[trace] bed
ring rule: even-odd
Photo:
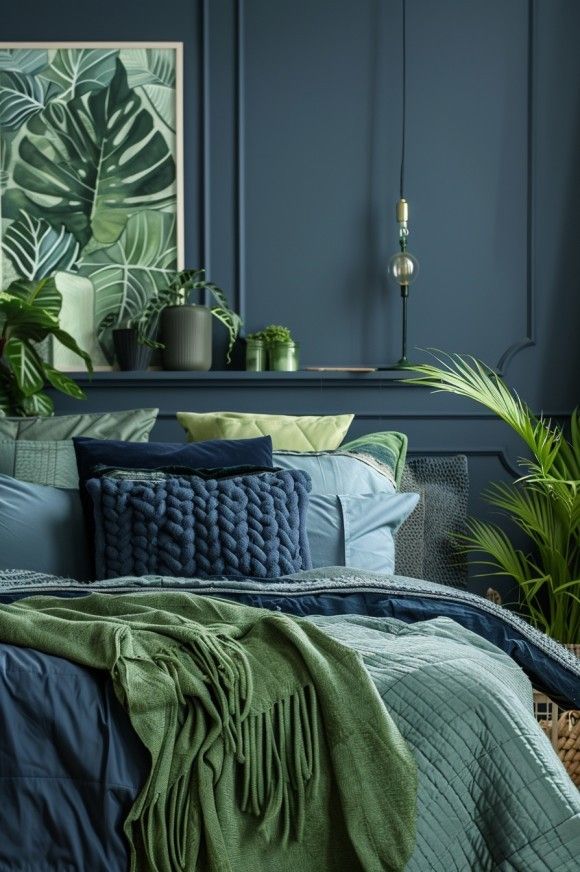
[[[175,571],[126,573],[118,570],[142,560],[147,538],[157,540],[169,485],[177,475],[179,495],[191,488],[191,458],[179,445],[142,448],[79,436],[82,450],[105,458],[101,472],[87,459],[97,574],[103,580],[87,582],[89,570],[76,579],[68,566],[84,568],[77,552],[83,535],[76,473],[71,477],[72,444],[58,446],[68,465],[55,490],[46,481],[38,488],[24,472],[40,457],[27,432],[21,447],[28,464],[0,485],[21,502],[19,531],[31,531],[32,515],[55,522],[57,504],[66,524],[45,534],[37,521],[37,550],[46,566],[50,545],[58,540],[59,573],[25,569],[0,569],[0,631],[12,604],[58,609],[96,597],[102,602],[168,603],[185,613],[194,603],[215,603],[261,615],[291,615],[355,655],[380,709],[410,753],[417,776],[415,834],[404,862],[346,853],[325,868],[458,872],[576,870],[580,853],[580,796],[533,716],[532,685],[566,708],[580,708],[580,660],[509,611],[464,590],[465,564],[450,560],[448,530],[461,530],[467,503],[466,458],[421,458],[405,465],[406,440],[399,434],[378,434],[380,440],[356,440],[336,451],[295,452],[287,448],[274,454],[261,440],[243,449],[251,453],[236,462],[253,465],[250,482],[259,475],[283,506],[285,560],[311,542],[315,568],[283,573],[278,555],[273,579],[265,563],[270,544],[262,545],[258,576],[246,571],[195,574],[191,567],[191,536],[181,541],[190,516],[179,502],[179,527],[163,558]],[[0,795],[1,810],[0,869],[39,872],[51,870],[173,870],[190,868],[182,858],[138,865],[127,837],[126,822],[149,783],[150,752],[140,740],[108,673],[36,647],[3,642],[0,646]],[[196,472],[195,495],[186,505],[206,505],[208,489],[231,486],[226,442],[220,443],[222,469]],[[127,498],[141,505],[138,525],[147,520],[147,535],[130,533],[122,527]],[[287,859],[281,867],[278,855],[265,857],[259,869],[322,868]],[[221,531],[233,553],[247,518]],[[226,855],[217,863],[197,867],[239,871],[248,867]],[[255,566],[245,552],[229,554],[234,566]],[[308,529],[299,505],[311,490]],[[13,535],[12,554],[23,553],[27,541]],[[394,836],[379,826],[371,836],[381,842]],[[343,540],[339,549],[328,546],[338,529]],[[389,791],[397,791],[386,771],[379,770]],[[260,520],[260,535],[279,524],[274,524]],[[446,583],[427,582],[412,576],[430,576]],[[207,530],[208,521],[203,509],[199,528]],[[132,466],[126,460],[132,451],[138,458]],[[243,815],[234,801],[231,816]],[[364,785],[357,804],[365,805]],[[162,454],[169,471],[160,471]],[[331,566],[335,553],[343,565]],[[196,469],[209,465],[198,457]],[[238,464],[236,488],[243,477]]]
[[[306,572],[276,582],[180,579],[156,577],[124,578],[94,584],[109,594],[178,590],[185,596],[211,596],[308,617],[326,632],[359,651],[384,703],[416,757],[419,774],[416,846],[408,865],[408,870],[575,870],[580,849],[580,796],[533,718],[529,677],[568,707],[580,706],[580,670],[577,659],[502,609],[471,594],[412,579],[336,569]],[[3,838],[0,843],[0,869],[123,869],[129,864],[122,823],[141,787],[146,773],[146,758],[104,674],[38,652],[4,645],[0,648],[1,696]],[[36,594],[75,597],[86,594],[88,586],[32,573],[3,572],[0,577],[1,600],[5,603]],[[23,851],[22,826],[26,820],[26,844]]]

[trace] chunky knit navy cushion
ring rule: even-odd
[[[86,482],[86,487],[94,506],[96,572],[99,579],[130,575],[160,574],[169,576],[200,577],[215,575],[273,578],[311,567],[310,551],[305,525],[310,479],[306,472],[291,470],[273,470],[250,472],[244,470],[148,471],[103,469]]]

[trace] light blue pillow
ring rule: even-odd
[[[332,566],[344,566],[393,574],[395,569],[395,545],[393,535],[415,508],[419,500],[417,493],[340,495],[336,494],[310,494],[307,518],[307,530],[313,567]]]
[[[90,568],[82,508],[78,491],[24,482],[5,475],[0,475],[0,569],[15,569],[32,570],[86,581],[90,576]]]
[[[312,493],[329,494],[357,495],[373,493],[396,493],[396,487],[392,470],[385,464],[380,463],[371,457],[351,455],[339,449],[331,452],[307,452],[275,451],[273,455],[274,465],[286,469],[299,469],[309,474],[312,484]]]

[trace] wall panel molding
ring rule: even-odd
[[[201,123],[202,134],[201,153],[201,180],[202,202],[200,224],[200,249],[203,259],[203,267],[207,270],[207,275],[211,277],[212,254],[211,245],[211,135],[210,112],[211,97],[210,52],[210,0],[201,0],[201,37],[200,41]]]
[[[246,176],[245,170],[246,150],[245,123],[245,5],[244,0],[236,0],[236,43],[235,47],[236,59],[235,106],[236,154],[235,158],[236,172],[236,209],[236,296],[238,311],[245,324],[246,316]]]
[[[535,0],[528,0],[527,59],[527,145],[526,167],[527,207],[526,278],[526,334],[507,348],[499,358],[496,368],[499,373],[505,375],[507,368],[516,355],[525,349],[536,345],[535,329],[534,249],[535,235],[534,210],[535,206],[534,193],[534,163],[535,151],[534,147],[535,97],[535,77],[534,70],[536,54],[535,45]]]
[[[526,287],[523,307],[524,335],[512,343],[500,354],[496,366],[497,371],[504,376],[512,360],[523,350],[535,345],[534,242],[534,110],[535,92],[534,67],[536,54],[535,47],[535,10],[536,0],[527,0],[527,29],[524,37],[527,43],[526,62],[527,100],[526,137],[527,144],[526,163]],[[246,203],[246,112],[245,67],[246,7],[245,0],[235,0],[235,140],[234,144],[236,181],[233,206],[235,217],[236,239],[235,264],[235,298],[238,311],[245,322],[247,313],[247,301],[246,268],[247,264]]]

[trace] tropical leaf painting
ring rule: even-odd
[[[3,48],[0,51],[0,69],[30,75],[37,73],[47,67],[49,62],[48,54],[48,50],[44,49],[25,49]]]
[[[58,50],[50,65],[41,74],[41,78],[54,84],[58,90],[58,100],[65,101],[81,96],[90,91],[99,90],[109,85],[115,73],[118,50],[90,49],[62,49]]]
[[[44,109],[47,95],[47,86],[38,78],[14,72],[0,72],[0,128],[6,131],[17,130],[30,118]]]
[[[57,229],[41,218],[37,218],[23,211],[18,219],[10,224],[3,236],[2,245],[3,251],[9,258],[17,274],[30,280],[37,280],[51,275],[56,271],[66,271],[74,269],[78,258],[80,246],[75,237],[62,225]]]
[[[159,46],[95,45],[20,48],[0,45],[0,150],[1,288],[17,277],[32,281],[56,274],[76,276],[95,290],[90,322],[97,325],[108,314],[110,323],[126,323],[140,304],[159,291],[178,264],[177,241],[178,207],[176,177],[177,96],[177,47]],[[68,282],[63,306],[87,306],[86,295],[74,293],[78,283]],[[105,353],[110,356],[110,331],[100,337]]]
[[[117,315],[117,321],[128,322],[137,315],[150,298],[166,287],[177,267],[177,254],[175,240],[175,216],[163,212],[145,211],[133,215],[128,221],[126,227],[117,242],[110,246],[94,249],[82,257],[78,266],[79,274],[90,277],[95,291],[95,317],[97,325],[108,316]],[[102,336],[105,353],[112,355],[110,334],[106,331]]]
[[[0,136],[0,191],[3,191],[7,186],[9,179],[9,168],[11,157],[11,144],[7,138]]]
[[[175,86],[175,79],[176,71],[172,52],[166,49],[142,49],[121,51],[121,57],[127,72],[128,82],[130,86],[138,90],[146,103],[161,122],[171,133],[175,134],[175,102],[173,97]]]

